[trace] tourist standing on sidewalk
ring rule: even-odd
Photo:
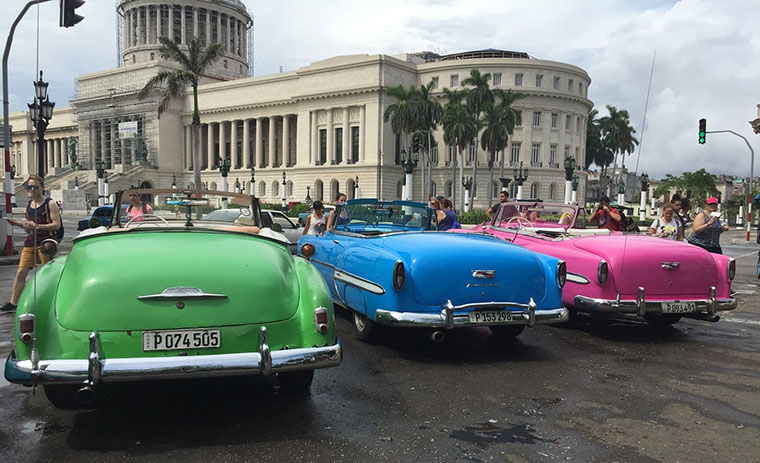
[[[21,253],[18,268],[13,285],[11,300],[0,308],[0,313],[14,313],[17,307],[18,301],[26,282],[26,278],[30,270],[38,264],[44,265],[50,259],[41,252],[41,244],[45,239],[54,239],[54,234],[61,226],[61,220],[58,205],[43,195],[44,181],[40,176],[29,176],[26,187],[30,198],[26,208],[25,219],[23,223],[11,219],[7,221],[12,225],[24,228],[28,234]]]
[[[688,237],[688,242],[703,248],[710,252],[715,253],[722,254],[722,250],[720,244],[720,234],[730,228],[726,225],[723,225],[720,220],[721,213],[717,212],[718,200],[714,197],[709,197],[706,201],[706,208],[695,217],[693,227],[693,233]]]

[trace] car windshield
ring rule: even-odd
[[[389,233],[435,229],[435,224],[431,219],[430,209],[424,204],[410,201],[394,201],[390,202],[373,200],[351,200],[345,205],[336,208],[335,217],[331,225],[337,230],[368,235],[377,235]]]
[[[573,205],[548,204],[540,202],[508,202],[500,205],[498,210],[492,222],[492,226],[503,227],[520,227],[520,222],[524,226],[528,221],[534,228],[556,228],[559,230],[580,226],[576,222],[578,207]]]

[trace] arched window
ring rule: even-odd
[[[313,200],[319,200],[323,201],[323,182],[320,180],[316,180],[314,185],[314,189],[312,197]]]
[[[531,184],[530,191],[530,198],[539,198],[539,183],[535,182]]]
[[[259,184],[259,197],[263,197],[266,196],[266,184],[264,181],[260,181]]]
[[[554,200],[556,195],[556,189],[557,187],[555,183],[551,183],[549,187],[549,200]]]
[[[293,192],[294,186],[292,181],[288,180],[286,189],[288,198],[293,196]]]
[[[431,185],[431,196],[433,197],[437,196],[437,186],[436,182],[433,182]]]
[[[281,190],[280,185],[278,181],[273,181],[272,186],[272,196],[278,199],[281,195]]]
[[[216,182],[212,182],[209,187],[210,190],[215,190],[213,191],[217,190],[217,186]]]
[[[351,178],[350,177],[346,183],[346,189],[345,193],[346,193],[348,199],[355,199],[355,183],[354,179]]]
[[[445,189],[446,193],[446,197],[451,198],[453,202],[453,188],[452,190],[453,183],[450,181],[448,181],[447,180]]]
[[[337,196],[339,192],[339,184],[338,180],[332,179],[330,185],[330,196],[329,201],[333,201],[337,200]]]
[[[403,191],[403,186],[404,180],[402,179],[397,182],[396,191],[396,199],[402,199]]]

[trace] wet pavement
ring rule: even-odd
[[[96,411],[65,411],[52,408],[41,391],[0,382],[0,461],[239,461],[314,462],[355,461],[430,462],[473,461],[546,462],[567,461],[632,462],[757,461],[757,444],[760,440],[760,309],[755,270],[758,246],[725,243],[724,252],[739,258],[734,288],[740,292],[740,308],[716,324],[684,319],[673,327],[657,330],[640,321],[581,316],[570,325],[528,328],[515,342],[499,342],[484,328],[457,330],[442,343],[433,343],[424,331],[386,330],[387,341],[376,346],[356,341],[346,314],[339,312],[337,327],[345,348],[345,361],[339,368],[317,371],[310,396],[283,396],[261,380],[170,382],[115,389],[103,409]],[[4,357],[11,348],[12,317],[0,316],[0,352]],[[7,299],[14,267],[0,267],[0,297]]]

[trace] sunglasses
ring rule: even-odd
[[[26,185],[25,187],[27,191],[35,190],[41,188],[37,185]]]

